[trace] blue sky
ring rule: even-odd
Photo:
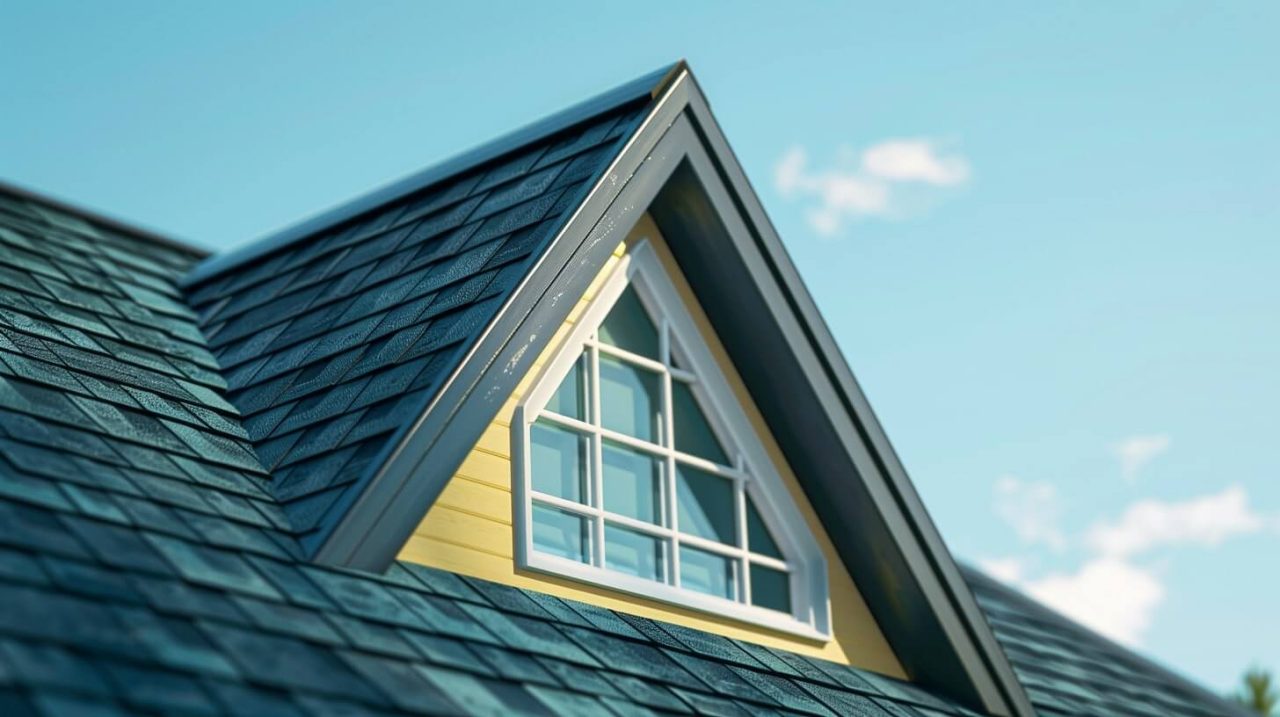
[[[1280,5],[1185,3],[786,4],[785,10],[700,3],[591,5],[371,3],[36,3],[23,0],[0,8],[0,76],[7,100],[0,114],[0,177],[211,247],[231,248],[680,57],[688,57],[733,145],[951,548],[1049,601],[1072,606],[1084,620],[1217,688],[1226,688],[1252,660],[1280,668],[1277,555],[1280,544],[1280,376],[1280,241],[1279,52],[1273,43]]]

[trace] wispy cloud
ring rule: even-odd
[[[978,560],[978,565],[984,572],[1000,581],[1012,584],[1021,583],[1027,568],[1025,562],[1019,558],[1006,556],[998,558],[985,558]]]
[[[1024,481],[1014,476],[1003,476],[996,482],[994,490],[994,510],[1015,532],[1025,544],[1043,544],[1059,552],[1067,546],[1060,525],[1062,505],[1054,485],[1045,481],[1033,482]]]
[[[903,187],[914,184],[932,187],[953,187],[964,183],[971,177],[968,161],[957,154],[944,152],[935,140],[924,138],[886,140],[866,148],[861,153],[845,148],[838,152],[831,168],[820,171],[811,169],[807,152],[801,147],[791,147],[775,166],[775,185],[783,196],[807,203],[806,218],[816,233],[829,237],[841,233],[849,222],[863,217],[892,216],[901,211],[897,197]]]
[[[970,171],[967,161],[957,155],[942,155],[934,141],[924,139],[898,139],[885,141],[867,148],[862,154],[862,166],[868,174],[881,179],[898,182],[921,182],[937,186],[952,186],[961,184],[969,179]]]
[[[1028,577],[1025,560],[1009,557],[983,560],[979,565],[994,577],[1017,586],[1040,601],[1118,642],[1133,646],[1140,644],[1167,592],[1161,573],[1142,559],[1160,548],[1183,546],[1216,547],[1232,537],[1256,533],[1277,525],[1276,520],[1252,509],[1245,489],[1235,484],[1219,492],[1176,502],[1148,499],[1131,504],[1117,519],[1100,521],[1084,532],[1082,542],[1088,556],[1075,570],[1055,571],[1033,579]],[[996,511],[1003,516],[1003,508],[997,500]]]
[[[1250,507],[1245,489],[1239,485],[1233,485],[1218,493],[1203,496],[1179,503],[1145,500],[1132,504],[1117,521],[1097,523],[1086,534],[1086,544],[1099,555],[1121,559],[1136,557],[1160,547],[1183,545],[1214,547],[1232,537],[1260,532],[1268,521]]]
[[[1141,470],[1154,459],[1168,450],[1172,444],[1169,436],[1161,434],[1131,436],[1114,445],[1114,451],[1121,463],[1121,473],[1125,480],[1131,483],[1136,481]]]
[[[1131,646],[1137,646],[1153,621],[1155,611],[1167,592],[1160,578],[1151,570],[1117,559],[1104,557],[1086,562],[1075,573],[1055,573],[1024,584],[1026,592],[1050,607],[1118,642]]]

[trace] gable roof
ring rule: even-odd
[[[224,399],[223,376],[179,286],[202,253],[8,189],[0,189],[0,573],[0,702],[6,713],[161,712],[318,714],[420,711],[487,713],[704,713],[971,714],[955,701],[869,673],[541,595],[393,562],[381,575],[314,565],[262,464],[237,407]],[[975,575],[969,575],[1038,711],[1046,713],[1142,712],[1143,699],[1170,714],[1230,714],[1237,709]],[[628,191],[659,191],[671,176],[633,171],[639,163],[668,149],[666,129],[688,132],[697,93],[673,104],[669,93],[650,110],[628,145],[650,126],[663,129],[622,167],[615,157],[608,174],[627,179]],[[613,229],[593,223],[581,246],[612,245]],[[1084,642],[1089,659],[1076,659],[1062,647]],[[486,334],[469,354],[483,353]],[[615,194],[628,207],[635,194]]]
[[[403,434],[315,554],[324,561],[377,570],[389,565],[450,479],[458,465],[567,316],[573,302],[562,299],[581,296],[619,242],[647,209],[652,214],[774,434],[825,525],[859,525],[859,529],[832,533],[839,555],[901,663],[914,679],[998,714],[1028,714],[1030,706],[905,474],[737,164],[688,68],[680,65],[664,76],[636,129],[561,229],[557,232],[407,432]]]

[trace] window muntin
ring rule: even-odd
[[[632,277],[638,265],[632,264],[624,282],[616,275],[602,292],[601,305],[590,308],[521,411],[516,425],[525,429],[523,454],[539,449],[531,430],[550,424],[572,436],[573,456],[584,456],[581,467],[572,461],[527,460],[522,506],[526,545],[516,544],[521,565],[755,622],[809,636],[826,636],[829,622],[824,561],[792,506],[786,544],[777,539],[756,504],[762,500],[779,510],[780,477],[770,474],[774,485],[764,485],[749,466],[768,466],[741,414],[727,422],[719,412],[732,397],[704,347],[686,314],[672,314],[674,292],[663,277]],[[538,470],[559,470],[553,478],[535,475]],[[529,536],[549,533],[562,538],[537,540]],[[650,274],[657,262],[650,249],[648,253]],[[796,533],[802,533],[800,553],[795,548]],[[723,401],[713,406],[712,393]],[[568,485],[583,489],[574,495]]]

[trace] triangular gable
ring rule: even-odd
[[[907,677],[795,476],[650,217],[643,217],[613,256],[488,426],[401,551],[398,559],[573,600],[580,600],[652,620],[901,677]],[[652,457],[661,451],[616,434],[632,432],[627,415],[613,414],[608,405],[617,398],[619,361],[607,371],[603,362],[610,356],[627,364],[626,352],[662,357],[662,319],[669,321],[667,343],[674,366],[670,398],[655,394],[648,405],[658,409],[660,433],[669,414],[675,448],[652,473],[665,511],[657,517],[647,503],[642,514],[628,499],[638,482],[613,459],[627,457],[604,447],[625,443]],[[758,492],[772,510],[763,509],[754,533],[746,499],[740,518],[713,511],[729,498],[727,490],[714,491],[715,476],[686,475],[703,490],[698,497],[682,489],[699,487],[681,479],[680,464],[738,465],[740,451],[744,498]],[[538,504],[578,515],[601,515],[605,535],[586,534],[584,542],[557,530],[558,519],[538,539],[547,550],[539,551],[528,518]],[[623,542],[620,562],[607,529],[620,515],[675,529],[671,532],[648,529],[629,520],[622,526],[661,539],[664,551],[638,575],[632,541]],[[690,535],[698,539],[691,547],[731,559],[733,567],[727,579],[708,592],[705,566],[726,564],[695,553],[694,586],[686,586],[685,562],[667,539]],[[690,379],[715,396],[705,424],[677,407],[676,382]],[[791,573],[790,598],[768,603],[769,567],[785,568]],[[649,288],[663,292],[651,332],[622,317],[650,308]],[[578,353],[580,335],[596,336],[595,357]],[[578,455],[565,455],[562,439],[578,436]],[[712,444],[702,428],[689,435],[683,427],[714,423]],[[537,425],[543,428],[541,448],[529,449]],[[579,549],[591,541],[604,549],[585,555]],[[701,511],[687,527],[685,512],[690,507]],[[555,559],[568,557],[591,564],[584,573],[575,562]],[[655,364],[636,358],[630,364],[657,370]],[[536,500],[527,487],[553,498]],[[564,503],[564,499],[590,506],[588,510]],[[568,465],[573,468],[567,477],[557,468]],[[745,555],[731,549],[745,542]],[[593,446],[602,446],[598,465]],[[670,571],[655,574],[659,562]]]
[[[318,555],[329,561],[377,569],[392,560],[485,427],[540,352],[616,246],[647,208],[653,215],[731,354],[745,359],[739,369],[827,526],[859,526],[832,532],[843,559],[912,678],[995,714],[1029,714],[1030,706],[950,556],[734,158],[687,67],[666,75],[639,127],[484,332],[325,543]]]

